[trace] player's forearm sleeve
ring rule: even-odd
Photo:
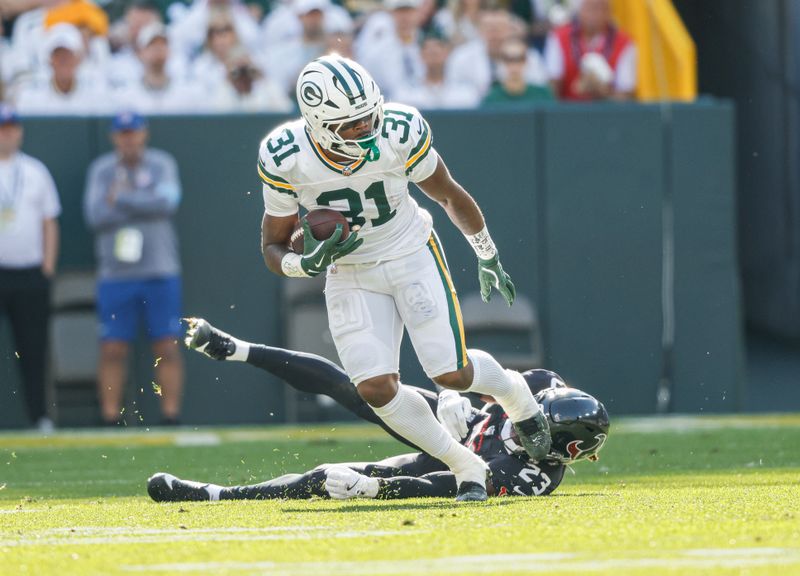
[[[220,493],[220,500],[255,500],[278,499],[308,499],[315,496],[320,497],[328,497],[324,487],[325,475],[323,470],[316,469],[302,474],[288,474],[259,484],[224,488]]]
[[[454,474],[450,472],[435,472],[419,477],[394,477],[380,480],[380,488],[376,498],[385,500],[394,499],[402,499],[420,497],[454,497],[457,492],[457,485]]]

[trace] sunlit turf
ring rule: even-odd
[[[449,574],[534,572],[568,574],[800,574],[800,416],[617,420],[599,462],[577,464],[553,496],[542,498],[506,498],[475,505],[457,505],[450,500],[368,501],[295,501],[155,504],[147,498],[143,483],[154,471],[169,471],[185,478],[235,484],[254,482],[286,472],[303,471],[323,462],[369,460],[409,451],[374,426],[334,425],[300,428],[165,430],[101,433],[61,433],[49,438],[32,435],[0,435],[0,574],[164,574]]]

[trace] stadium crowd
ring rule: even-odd
[[[254,112],[288,112],[294,108],[294,82],[305,62],[332,51],[359,61],[374,77],[388,100],[399,100],[423,109],[476,107],[518,101],[624,99],[632,97],[636,84],[636,49],[630,38],[612,23],[610,0],[346,0],[342,6],[330,0],[274,0],[265,16],[262,4],[247,4],[239,0],[196,0],[188,5],[178,2],[165,7],[150,0],[126,1],[120,17],[112,21],[105,9],[89,0],[5,0],[0,4],[6,33],[0,45],[0,77],[3,101],[14,105],[22,115],[104,115],[132,108],[147,114]]]

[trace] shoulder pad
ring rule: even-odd
[[[279,126],[269,133],[260,143],[258,159],[258,170],[259,176],[264,183],[279,191],[289,191],[293,189],[290,183],[293,170],[297,165],[298,154],[300,150],[299,139],[304,136],[303,132],[304,128],[302,121],[294,121]]]
[[[401,104],[391,103],[384,106],[384,117],[382,129],[382,136],[389,141],[392,147],[405,161],[407,173],[430,151],[432,141],[432,134],[428,124],[416,108]]]
[[[282,124],[272,130],[261,142],[259,148],[259,163],[272,168],[271,172],[289,172],[296,164],[297,154],[300,150],[300,138],[304,136],[304,126],[301,120]]]

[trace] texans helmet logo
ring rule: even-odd
[[[607,438],[607,434],[599,434],[594,437],[598,441],[592,446],[581,448],[584,440],[575,440],[568,443],[566,447],[567,451],[573,460],[576,460],[582,454],[591,451],[597,452],[602,446]]]

